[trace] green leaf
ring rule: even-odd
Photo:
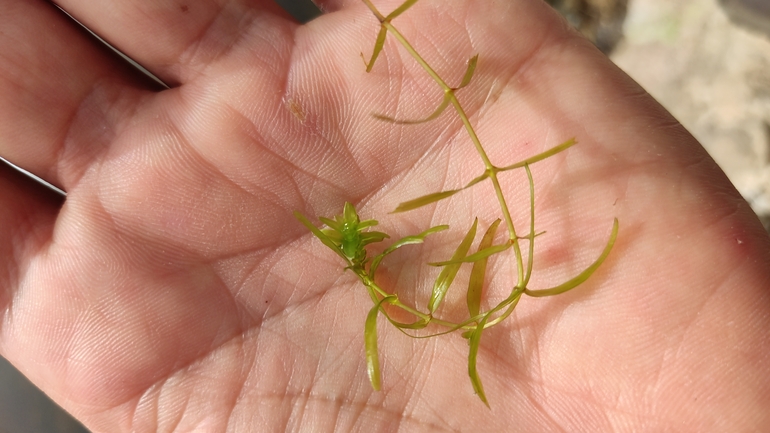
[[[419,0],[407,0],[400,6],[388,15],[385,19],[389,21],[395,18],[403,13],[417,2]]]
[[[343,217],[345,222],[352,223],[359,225],[360,219],[356,211],[354,206],[349,202],[345,202],[343,210]]]
[[[606,259],[613,247],[617,237],[619,225],[617,217],[615,218],[613,224],[611,235],[603,251],[597,260],[577,276],[566,282],[552,288],[540,290],[531,290],[525,289],[525,294],[534,297],[540,297],[556,295],[563,293],[585,282],[599,267]]]
[[[466,71],[461,83],[455,90],[462,88],[466,86],[470,83],[474,73],[477,64],[478,58],[478,54],[471,58],[468,62]]]
[[[519,162],[499,169],[499,171],[506,171],[511,170],[516,168],[520,168],[528,164],[531,164],[543,160],[567,149],[571,147],[577,143],[575,139],[572,138],[557,146],[546,151],[531,157]]]
[[[529,283],[532,273],[534,258],[534,243],[536,235],[535,232],[535,201],[534,182],[532,174],[528,163],[524,167],[528,178],[530,201],[530,233],[528,237],[529,242],[528,249],[527,267],[523,281],[521,285],[522,287],[526,288]]]
[[[366,73],[371,72],[376,60],[383,48],[387,33],[387,30],[385,26],[381,26],[380,31],[379,31],[370,61],[368,63],[364,58],[364,62],[366,66]],[[363,57],[363,53],[361,56]]]
[[[475,316],[479,314],[482,294],[487,264],[487,257],[475,262],[472,268],[469,283],[467,295],[467,304],[470,316]],[[488,248],[492,243],[497,229],[501,221],[499,218],[488,228],[479,245],[478,252]]]
[[[334,251],[344,259],[349,265],[351,264],[349,260],[343,253],[337,245],[325,234],[319,229],[315,226],[303,215],[296,210],[293,215],[304,225],[325,245]]]
[[[446,266],[461,263],[468,263],[477,262],[480,260],[488,259],[489,256],[502,252],[510,248],[512,244],[507,242],[508,243],[488,247],[468,256],[459,259],[455,259],[442,262],[428,263],[432,266]]]
[[[431,297],[429,301],[428,308],[430,314],[433,314],[442,302],[462,263],[456,263],[443,268],[436,281],[435,281]],[[475,236],[478,222],[478,218],[476,218],[472,226],[455,252],[451,260],[456,260],[465,257],[470,247]]]
[[[472,186],[488,178],[490,174],[486,171],[481,175],[477,177],[472,180],[466,185],[462,188],[465,189],[469,188]]]
[[[318,217],[320,221],[332,229],[338,232],[341,232],[341,224],[337,221],[328,218],[322,217]]]
[[[337,245],[338,245],[338,247],[342,240],[342,237],[340,232],[329,228],[325,229],[321,229],[321,232],[324,234]]]
[[[405,245],[422,243],[427,236],[434,233],[448,229],[449,225],[440,225],[428,229],[419,234],[404,237],[395,242],[379,255],[375,256],[372,262],[369,273],[373,275],[383,258],[397,249]]]
[[[389,237],[386,233],[375,231],[370,232],[364,232],[360,234],[361,246],[367,245],[371,243],[380,242]]]
[[[399,213],[415,209],[441,200],[449,197],[461,191],[462,190],[452,190],[433,193],[402,203],[391,213]]]
[[[400,329],[406,329],[417,330],[425,328],[430,322],[430,320],[423,319],[419,319],[412,323],[405,323],[396,321],[390,317],[386,312],[385,315],[388,320],[391,324]]]
[[[491,318],[491,314],[504,308],[506,310],[494,319],[486,323],[485,326],[487,328],[503,321],[513,312],[519,301],[524,291],[517,286],[515,286],[510,296],[496,306],[487,313]],[[464,338],[469,338],[469,334],[468,336]]]
[[[398,119],[391,117],[379,114],[372,114],[373,117],[379,120],[387,122],[396,124],[409,125],[414,125],[428,122],[437,118],[442,114],[449,104],[451,99],[451,94],[446,92],[443,101],[433,113],[426,117],[421,119],[412,120],[408,120]]]
[[[488,315],[485,315],[479,322],[476,328],[470,335],[469,342],[470,346],[468,362],[468,371],[474,391],[485,405],[489,408],[489,404],[485,395],[482,383],[478,375],[476,366],[477,360],[477,356],[481,337]]]
[[[388,248],[383,254],[387,254],[405,245],[422,243],[427,236],[435,233],[449,229],[449,225],[438,225],[430,228],[416,235],[412,235],[404,237],[397,241]]]
[[[359,222],[358,227],[359,231],[365,228],[375,226],[379,224],[377,220],[371,219],[367,220],[366,220]]]
[[[376,325],[378,313],[380,308],[384,302],[388,302],[396,297],[393,296],[384,298],[374,305],[368,314],[366,319],[364,336],[365,340],[365,348],[367,368],[367,372],[372,386],[374,390],[379,391],[381,386],[381,377],[379,363],[377,340],[377,330]]]

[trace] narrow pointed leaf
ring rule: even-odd
[[[428,263],[432,266],[445,266],[463,263],[467,263],[478,262],[479,260],[486,259],[490,256],[506,250],[510,248],[512,244],[509,243],[499,245],[491,246],[468,256],[458,259],[454,259],[442,262]]]
[[[380,242],[389,237],[386,233],[374,231],[370,232],[365,232],[361,233],[360,237],[362,246],[377,242]]]
[[[524,167],[528,178],[530,201],[530,233],[528,237],[529,242],[528,249],[527,267],[523,281],[521,286],[526,288],[529,283],[532,274],[534,258],[534,246],[536,234],[535,233],[535,201],[534,182],[532,174],[528,163]]]
[[[385,312],[386,319],[387,318],[391,324],[400,329],[406,329],[417,330],[425,328],[430,322],[430,320],[420,319],[412,323],[407,323],[399,322],[393,319]]]
[[[430,228],[416,235],[412,235],[404,237],[397,241],[386,250],[385,254],[389,253],[405,245],[423,243],[425,238],[429,235],[432,234],[449,229],[449,225],[438,225]]]
[[[340,233],[341,232],[335,231],[337,230],[326,228],[328,229],[320,229],[320,231],[324,234],[337,245],[342,241],[342,237]]]
[[[360,235],[361,239],[364,240],[376,239],[376,241],[380,241],[384,239],[389,238],[389,235],[383,232],[375,231],[367,231],[365,232],[361,232]]]
[[[451,99],[451,94],[446,93],[442,102],[434,112],[428,116],[422,119],[410,120],[398,119],[391,117],[379,114],[372,114],[373,117],[379,120],[391,123],[397,124],[410,125],[414,125],[428,122],[437,118],[442,114],[449,104]]]
[[[478,375],[476,366],[477,360],[477,356],[480,343],[481,335],[484,329],[488,316],[484,316],[479,322],[475,330],[471,332],[469,340],[470,348],[468,362],[468,372],[474,391],[485,405],[489,408],[489,404],[485,395],[481,380]]]
[[[485,258],[475,262],[471,271],[467,295],[467,304],[470,316],[475,316],[479,314],[482,294],[488,258]],[[492,243],[497,229],[501,221],[499,218],[488,228],[480,243],[478,250],[481,251],[488,248]]]
[[[399,213],[415,209],[441,200],[449,197],[461,191],[462,190],[450,190],[430,194],[402,203],[391,213]]]
[[[378,221],[377,220],[369,219],[370,220],[365,220],[360,222],[358,225],[359,230],[370,227],[378,225]]]
[[[381,387],[381,377],[379,363],[377,340],[377,332],[376,323],[380,308],[384,302],[389,301],[392,297],[386,297],[373,306],[367,316],[365,324],[365,347],[367,368],[367,372],[372,386],[374,390],[379,391]]]
[[[576,140],[572,138],[561,144],[546,151],[531,157],[519,162],[499,169],[499,171],[506,171],[511,170],[516,168],[520,168],[527,164],[531,164],[545,159],[569,148],[576,144]]]
[[[336,230],[337,232],[341,231],[341,227],[340,223],[334,220],[328,218],[322,217],[318,217],[320,221],[332,229]]]
[[[525,294],[535,297],[540,297],[556,295],[567,291],[585,282],[599,267],[606,259],[613,247],[617,237],[619,224],[617,218],[615,218],[613,224],[612,232],[608,241],[603,251],[597,260],[577,276],[566,282],[552,288],[540,290],[531,290],[525,289]]]
[[[466,185],[462,188],[465,189],[469,188],[472,186],[488,178],[489,177],[489,173],[485,171],[485,173],[480,176],[477,177],[472,180]]]
[[[364,62],[366,66],[366,72],[371,72],[376,60],[383,48],[387,33],[387,30],[385,26],[381,26],[380,30],[377,37],[376,41],[371,58],[368,63],[364,58]],[[363,59],[363,53],[362,56]]]
[[[428,309],[431,314],[435,312],[442,302],[462,263],[456,263],[443,268],[434,284],[433,290],[428,305]],[[471,245],[476,233],[478,219],[476,218],[472,226],[459,246],[453,255],[452,260],[456,260],[465,257]]]
[[[344,221],[351,223],[355,222],[357,225],[360,220],[354,206],[349,202],[345,202],[343,211],[343,215]]]
[[[388,15],[385,19],[389,21],[395,18],[403,13],[417,2],[419,0],[407,0],[400,6]]]
[[[498,305],[499,308],[505,308],[504,312],[491,321],[488,321],[485,325],[486,329],[487,328],[501,322],[507,318],[513,312],[519,301],[524,291],[516,287],[509,298],[505,300]],[[498,310],[497,306],[496,308],[492,310]]]
[[[370,269],[370,275],[374,275],[377,268],[384,257],[399,248],[405,245],[422,243],[427,236],[434,233],[448,229],[449,225],[439,225],[426,230],[419,234],[404,237],[395,242],[384,251],[373,259]]]
[[[334,251],[339,255],[349,264],[350,264],[349,260],[335,243],[319,229],[315,226],[303,215],[295,210],[294,216],[304,225],[325,245]]]
[[[471,58],[468,62],[466,71],[461,83],[456,89],[462,88],[466,86],[470,83],[474,73],[477,64],[478,58],[478,54]]]

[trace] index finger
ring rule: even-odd
[[[0,115],[0,156],[60,187],[67,189],[67,183],[72,183],[106,145],[117,121],[130,111],[140,95],[154,87],[124,62],[92,38],[52,5],[44,1],[8,0],[3,3],[3,12],[0,16]]]
[[[193,2],[174,0],[123,0],[107,2],[96,2],[88,0],[60,0],[60,6],[88,28],[171,85],[182,83],[199,73],[211,62],[228,52],[230,48],[237,44],[249,27],[259,26],[261,21],[274,19],[289,20],[290,16],[272,0],[239,0],[235,1],[213,0],[200,0]]]

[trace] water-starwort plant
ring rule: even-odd
[[[530,290],[528,286],[532,274],[535,239],[540,233],[535,233],[535,210],[534,183],[530,165],[564,151],[576,144],[575,139],[570,139],[546,151],[512,164],[500,166],[492,164],[455,92],[471,84],[478,62],[478,54],[468,60],[465,72],[458,86],[452,88],[435,71],[391,22],[405,12],[419,0],[407,0],[388,15],[383,15],[370,0],[362,0],[381,24],[370,61],[364,60],[367,72],[371,71],[383,47],[389,33],[439,86],[443,92],[443,100],[434,112],[423,118],[414,120],[400,119],[378,114],[374,115],[379,120],[396,124],[415,125],[437,119],[450,105],[457,114],[484,165],[484,171],[461,188],[432,193],[401,203],[393,213],[409,211],[450,197],[476,185],[489,181],[495,192],[502,216],[488,227],[474,252],[470,253],[478,227],[477,217],[451,257],[447,260],[428,264],[440,268],[425,311],[401,302],[397,294],[386,291],[377,282],[377,272],[381,263],[389,254],[406,245],[423,243],[428,236],[449,228],[446,224],[432,227],[420,233],[399,239],[373,257],[368,256],[366,246],[389,238],[387,233],[371,230],[379,221],[372,219],[362,220],[352,203],[345,203],[342,213],[332,218],[318,217],[327,228],[320,229],[301,213],[295,211],[295,216],[325,245],[341,257],[347,270],[352,271],[364,286],[374,303],[365,320],[364,339],[368,375],[373,388],[379,391],[381,384],[376,325],[380,314],[393,325],[407,335],[417,338],[427,338],[458,331],[469,341],[468,372],[474,391],[488,407],[488,402],[476,366],[476,360],[483,331],[500,323],[511,315],[523,295],[534,297],[552,296],[571,290],[587,280],[607,258],[615,242],[618,231],[618,220],[614,220],[609,240],[597,259],[574,278],[548,289]],[[516,281],[507,297],[487,311],[481,309],[488,258],[512,249],[517,271]],[[518,235],[498,178],[499,173],[522,168],[527,175],[529,194],[529,232],[525,235]],[[460,322],[445,320],[436,315],[461,266],[468,263],[472,265],[466,295],[468,318]],[[499,244],[493,244],[498,227],[504,223],[507,230],[507,239]],[[392,314],[394,308],[410,315],[415,320],[404,322],[395,319]],[[414,334],[430,325],[441,327],[440,331],[427,334]],[[527,243],[526,268],[522,246],[522,241]]]

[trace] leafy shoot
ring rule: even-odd
[[[418,120],[404,120],[380,114],[373,115],[376,119],[398,125],[416,125],[435,120],[451,105],[462,122],[484,166],[484,171],[460,188],[430,193],[402,203],[392,212],[397,213],[413,210],[438,202],[489,180],[500,206],[500,216],[486,230],[474,252],[470,253],[479,224],[479,217],[475,219],[451,257],[446,260],[427,264],[441,268],[434,283],[426,311],[402,303],[395,292],[389,292],[378,284],[378,272],[383,261],[392,253],[403,246],[423,243],[428,236],[447,230],[450,226],[438,225],[419,233],[398,239],[372,258],[368,257],[367,246],[390,239],[389,234],[371,229],[379,224],[375,219],[362,220],[354,206],[346,201],[340,214],[332,218],[318,217],[325,227],[319,228],[298,211],[293,214],[313,235],[342,259],[345,269],[353,272],[371,297],[373,304],[366,317],[364,335],[367,371],[373,390],[382,388],[377,333],[377,318],[381,314],[400,331],[413,338],[431,338],[460,330],[469,343],[468,372],[473,390],[485,405],[489,405],[477,368],[477,358],[483,331],[502,322],[512,314],[523,295],[534,297],[554,296],[573,289],[588,280],[607,259],[617,239],[619,227],[618,219],[614,219],[609,239],[598,258],[574,278],[548,289],[530,290],[528,286],[533,272],[533,259],[536,238],[544,233],[535,231],[535,190],[530,165],[557,155],[577,144],[573,137],[543,152],[509,165],[496,165],[491,162],[455,92],[470,85],[478,66],[479,55],[475,55],[468,60],[464,74],[458,87],[450,87],[391,22],[416,4],[418,0],[407,0],[389,14],[384,15],[368,0],[362,0],[379,22],[380,27],[369,62],[364,59],[367,72],[371,71],[382,52],[387,36],[391,35],[437,84],[443,93],[442,103],[429,115]],[[529,233],[522,236],[517,235],[508,205],[498,178],[498,173],[523,168],[527,174],[529,193]],[[517,270],[516,282],[505,299],[487,310],[483,309],[488,259],[504,253],[515,262]],[[466,292],[468,318],[458,322],[436,316],[461,267],[469,262],[472,266]],[[414,317],[413,322],[403,322],[393,319],[392,312],[398,310]],[[507,240],[496,244],[495,239],[499,226],[504,223],[507,231]],[[414,333],[430,326],[440,327],[441,331],[420,334]],[[523,238],[527,241],[526,265],[520,242]]]

